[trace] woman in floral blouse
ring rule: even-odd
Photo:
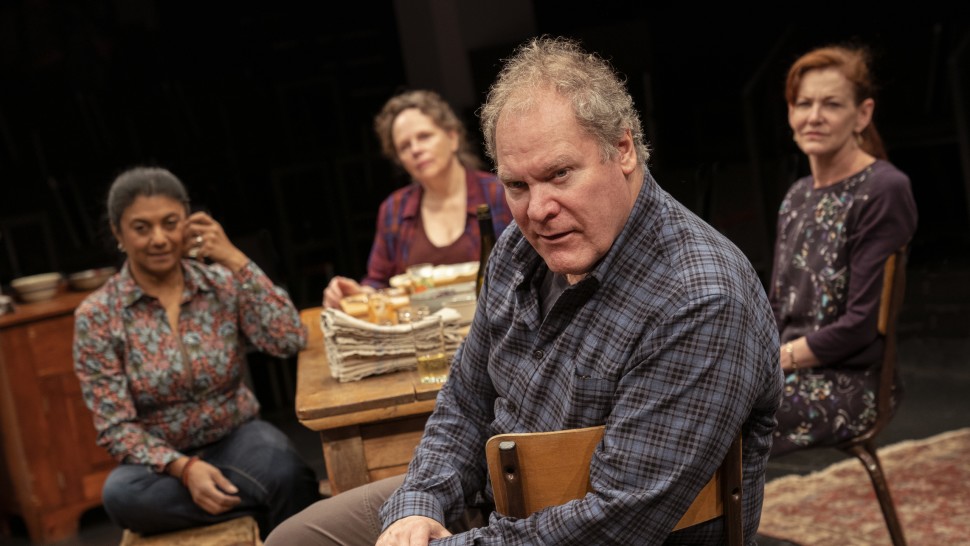
[[[874,107],[873,88],[865,49],[832,45],[814,50],[800,57],[789,70],[786,88],[790,126],[796,143],[808,159],[811,174],[793,183],[779,209],[773,272],[769,292],[780,335],[780,363],[787,376],[771,454],[778,455],[813,445],[831,445],[868,429],[874,421],[878,370],[884,343],[876,330],[884,264],[889,255],[910,241],[917,226],[917,212],[908,176],[889,162],[872,120]],[[894,403],[902,395],[898,383]]]
[[[110,227],[127,259],[120,272],[84,300],[75,313],[74,361],[85,401],[93,415],[99,443],[121,463],[109,476],[103,488],[103,504],[110,518],[122,527],[145,535],[224,521],[247,514],[255,517],[264,536],[281,521],[318,499],[316,473],[301,459],[285,434],[259,417],[259,403],[242,380],[248,347],[280,357],[296,354],[306,344],[306,333],[289,296],[228,240],[220,225],[204,212],[189,214],[188,197],[183,184],[166,169],[138,167],[117,176],[106,200]]]

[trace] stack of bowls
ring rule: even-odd
[[[112,267],[101,267],[103,268],[90,269],[72,274],[68,276],[68,282],[71,289],[79,291],[93,290],[101,286],[109,278],[117,272],[116,268]]]
[[[56,272],[52,272],[22,277],[13,280],[10,285],[21,301],[29,303],[43,301],[51,299],[56,295],[62,280],[62,275]]]
[[[475,282],[465,282],[439,287],[430,288],[421,292],[415,293],[410,296],[410,303],[413,305],[422,305],[427,306],[432,313],[438,310],[448,302],[454,301],[457,297],[461,296],[470,295],[474,298],[475,294]]]

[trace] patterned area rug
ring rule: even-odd
[[[759,534],[807,546],[866,546],[891,544],[884,520],[867,474],[858,460],[852,457],[818,472],[803,476],[786,476],[767,483]],[[907,541],[912,546],[970,544],[970,427],[918,440],[906,441],[880,448],[879,455]]]

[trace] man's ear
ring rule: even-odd
[[[637,150],[633,140],[632,132],[627,128],[617,145],[617,149],[619,152],[619,161],[622,172],[627,176],[635,170],[639,162],[637,155]]]

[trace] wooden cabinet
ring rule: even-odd
[[[0,316],[0,455],[0,514],[17,514],[23,518],[33,543],[49,543],[77,534],[79,518],[84,511],[101,504],[101,485],[116,464],[103,448],[96,445],[91,414],[82,400],[79,382],[73,372],[72,346],[75,309],[88,292],[63,292],[51,300],[29,304],[19,303],[15,312]]]

